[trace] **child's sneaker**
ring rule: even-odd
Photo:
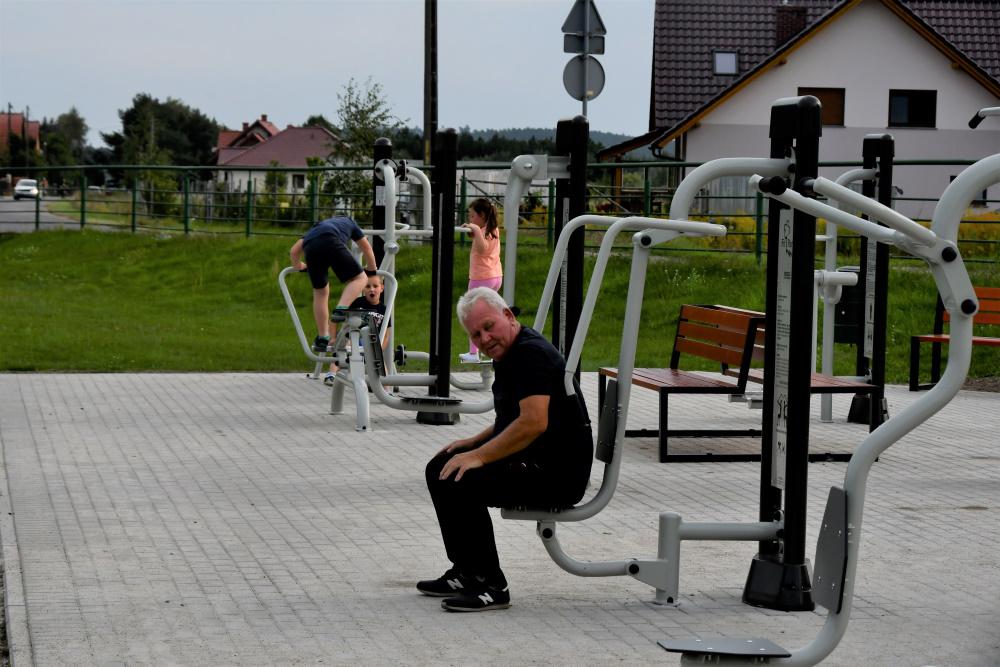
[[[505,587],[504,589],[482,588],[464,593],[456,597],[447,598],[442,601],[442,608],[448,611],[457,612],[474,612],[492,610],[506,609],[510,607],[510,597],[509,590]]]
[[[459,358],[461,363],[471,364],[480,363],[481,360],[478,353],[473,353],[460,353]]]
[[[324,385],[332,387],[335,383],[335,375],[333,372],[329,372],[324,376],[323,381]]]
[[[318,336],[314,339],[313,348],[314,352],[325,352],[328,348],[330,341],[330,337]]]

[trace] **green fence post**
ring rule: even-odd
[[[247,188],[246,224],[246,237],[249,238],[252,234],[251,228],[253,212],[253,180],[252,175],[248,175]]]
[[[759,191],[755,198],[755,256],[757,264],[760,265],[762,260],[763,215],[763,196]]]
[[[551,247],[553,242],[554,223],[555,215],[555,183],[554,179],[550,179],[548,185],[547,218],[547,232],[546,236],[547,240],[547,247]]]
[[[649,217],[651,214],[651,195],[650,172],[649,167],[643,167],[644,176],[643,183],[644,193],[643,192],[644,199],[644,216]]]
[[[183,205],[183,220],[184,234],[187,236],[190,232],[190,214],[189,205],[190,201],[189,194],[189,180],[188,175],[186,172],[182,177]]]
[[[80,226],[82,231],[86,223],[86,214],[87,180],[86,172],[82,172],[80,180]]]
[[[137,228],[137,208],[138,196],[137,198],[139,180],[137,175],[132,177],[131,200],[131,210],[130,221],[132,233],[135,233]]]

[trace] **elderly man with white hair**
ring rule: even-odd
[[[453,565],[438,579],[420,581],[416,588],[426,595],[445,598],[441,606],[448,611],[478,611],[508,608],[511,601],[506,579],[500,566],[488,507],[525,506],[552,508],[572,506],[583,497],[590,475],[593,453],[593,439],[589,417],[578,386],[574,395],[565,393],[565,359],[539,332],[520,324],[500,295],[488,288],[478,286],[461,297],[457,306],[459,320],[474,344],[494,362],[495,379],[492,387],[496,414],[494,423],[472,437],[456,440],[443,447],[426,467],[426,480],[438,518],[448,559]]]

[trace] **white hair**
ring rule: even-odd
[[[473,305],[478,302],[483,301],[501,313],[505,310],[509,308],[501,295],[493,289],[486,287],[476,287],[471,289],[459,298],[456,307],[458,318],[464,329],[465,323]]]

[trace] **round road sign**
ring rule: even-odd
[[[602,92],[605,82],[605,74],[602,66],[596,59],[588,55],[577,55],[567,63],[563,75],[564,87],[571,97],[579,101],[594,99]],[[586,86],[584,82],[584,73],[586,73]]]

